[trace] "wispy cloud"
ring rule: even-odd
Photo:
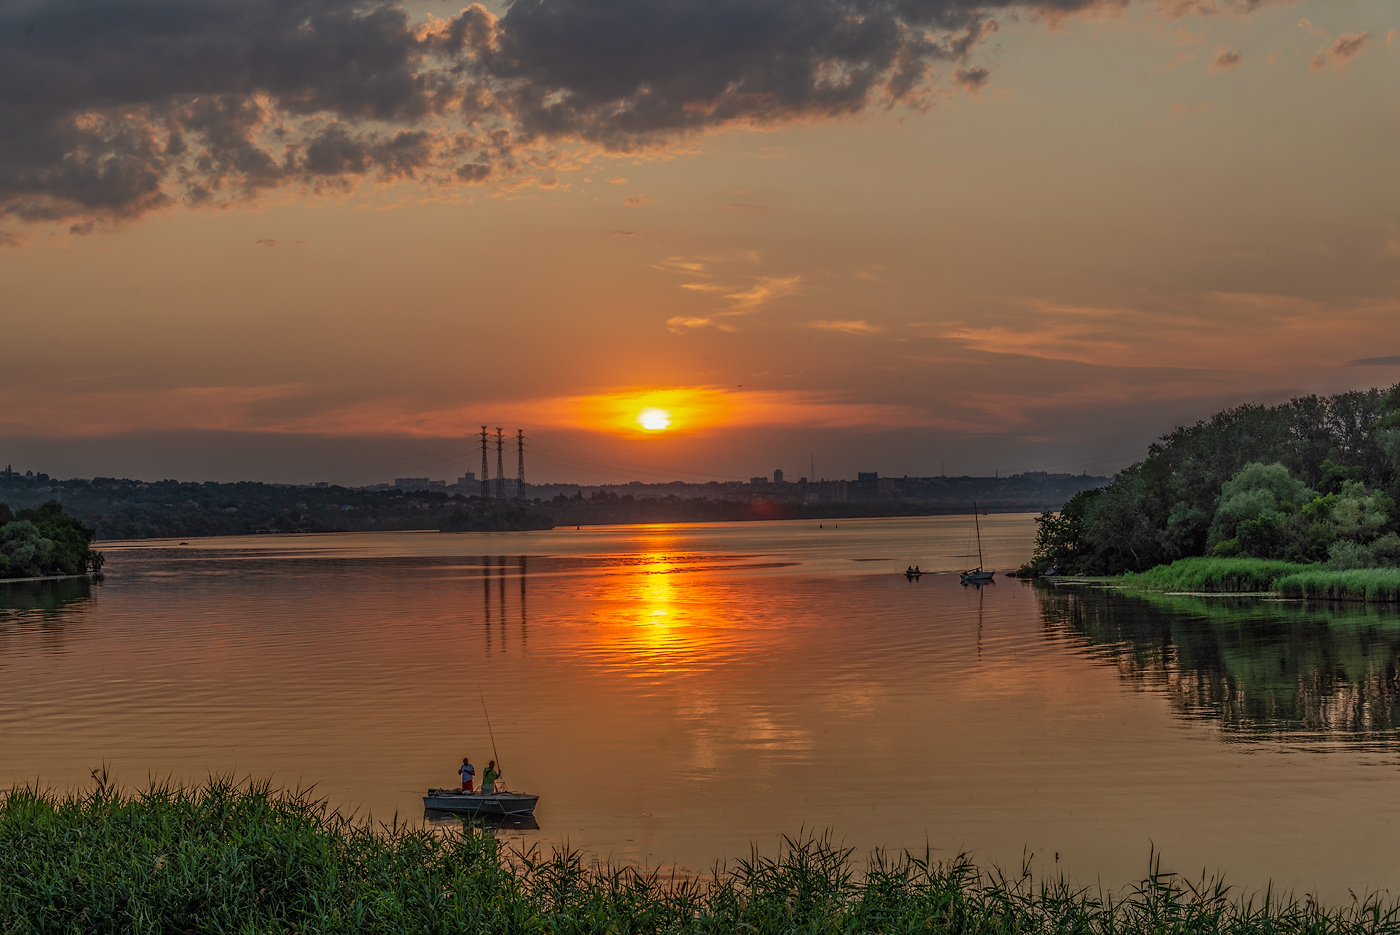
[[[1243,65],[1243,54],[1239,51],[1225,49],[1227,50],[1219,50],[1210,67],[1210,72],[1221,73]]]
[[[954,81],[964,92],[975,97],[979,96],[981,91],[991,81],[991,72],[988,68],[980,66],[967,67],[954,70]]]
[[[671,332],[681,334],[708,327],[715,327],[723,331],[734,331],[733,326],[722,320],[718,321],[710,317],[697,317],[675,316],[668,319],[666,323]]]
[[[872,324],[864,320],[816,320],[807,322],[807,326],[818,329],[858,335],[866,335],[882,333],[886,330],[883,326]]]
[[[1144,306],[1116,306],[1029,301],[1020,311],[1007,311],[973,326],[960,323],[912,326],[911,331],[990,354],[1021,356],[1119,369],[1217,370],[1234,374],[1244,387],[1265,373],[1290,373],[1301,367],[1316,369],[1318,360],[1341,361],[1358,358],[1372,341],[1365,336],[1384,332],[1386,322],[1400,313],[1400,300],[1385,299],[1343,303],[1326,303],[1294,296],[1239,292],[1217,292],[1186,296],[1161,297]],[[1251,347],[1260,333],[1270,334],[1270,349],[1267,355],[1242,355],[1241,348]]]
[[[733,328],[723,320],[754,313],[764,306],[796,293],[804,282],[804,277],[798,274],[780,275],[744,275],[741,282],[736,283],[733,267],[736,261],[748,266],[759,263],[761,258],[752,252],[724,257],[671,257],[653,264],[654,268],[693,277],[678,285],[684,291],[715,297],[727,303],[727,308],[701,316],[681,316],[667,320],[671,330],[692,330],[706,326]],[[721,280],[716,266],[728,266]]]
[[[1330,46],[1317,52],[1309,61],[1310,70],[1316,73],[1332,66],[1343,69],[1371,43],[1369,31],[1360,33],[1340,35]]]
[[[799,275],[787,276],[761,276],[754,283],[747,287],[724,293],[724,297],[738,309],[750,311],[768,303],[795,293],[803,281],[803,277]]]
[[[1211,101],[1208,100],[1193,104],[1182,102],[1173,103],[1169,108],[1169,113],[1176,116],[1181,116],[1208,111],[1211,106]]]
[[[640,207],[655,202],[654,198],[644,194],[640,194],[624,198],[622,203],[625,207],[632,208]]]

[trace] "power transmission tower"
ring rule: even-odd
[[[517,499],[524,501],[525,493],[524,470],[523,439],[523,429],[517,429],[517,436],[518,463],[517,470]]]
[[[503,453],[503,428],[497,427],[495,433],[496,450],[497,456],[496,481],[496,495],[497,499],[504,499]]]
[[[487,426],[483,425],[479,434],[481,442],[481,473],[480,477],[481,497],[483,501],[490,500],[488,453],[488,437]]]

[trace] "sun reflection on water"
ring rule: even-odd
[[[646,550],[631,557],[625,568],[599,579],[597,596],[603,608],[599,615],[594,648],[608,666],[640,678],[670,677],[713,665],[731,652],[735,629],[724,610],[730,602],[725,586],[707,573],[704,563],[696,563],[695,556],[674,548],[676,539],[663,533],[646,536]]]

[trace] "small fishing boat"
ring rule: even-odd
[[[540,796],[525,793],[501,791],[493,793],[465,792],[455,789],[430,788],[423,799],[425,810],[486,817],[532,815]]]
[[[912,566],[902,573],[908,580],[917,580],[924,574],[922,571],[915,569]]]
[[[984,562],[980,533],[980,523],[978,519],[977,503],[973,501],[973,512],[977,541],[979,564],[975,569],[961,571],[961,583],[966,584],[972,584],[979,585],[995,581],[995,570],[984,570],[982,566]]]

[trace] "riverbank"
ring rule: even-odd
[[[0,795],[0,931],[43,933],[76,931],[551,932],[1066,932],[1375,933],[1400,930],[1400,904],[1371,896],[1337,908],[1290,896],[1246,897],[1214,880],[1192,885],[1161,872],[1118,894],[1079,888],[1069,881],[983,871],[963,856],[941,865],[924,856],[875,854],[858,870],[852,850],[815,838],[791,839],[774,859],[755,854],[701,877],[599,864],[572,850],[515,852],[480,828],[421,828],[416,822],[376,828],[352,821],[306,793],[214,779],[199,788],[163,784],[132,795],[112,789],[100,778],[94,788],[67,796],[22,789]]]
[[[1284,597],[1389,603],[1400,602],[1400,568],[1382,568],[1331,570],[1319,564],[1301,564],[1282,561],[1248,558],[1195,557],[1183,559],[1139,573],[1130,573],[1107,580],[1114,585],[1141,590],[1222,593],[1266,593]]]
[[[52,575],[25,577],[0,577],[0,585],[36,583],[42,582],[76,580],[80,579],[89,581],[101,579],[101,573],[89,573],[65,575]]]

